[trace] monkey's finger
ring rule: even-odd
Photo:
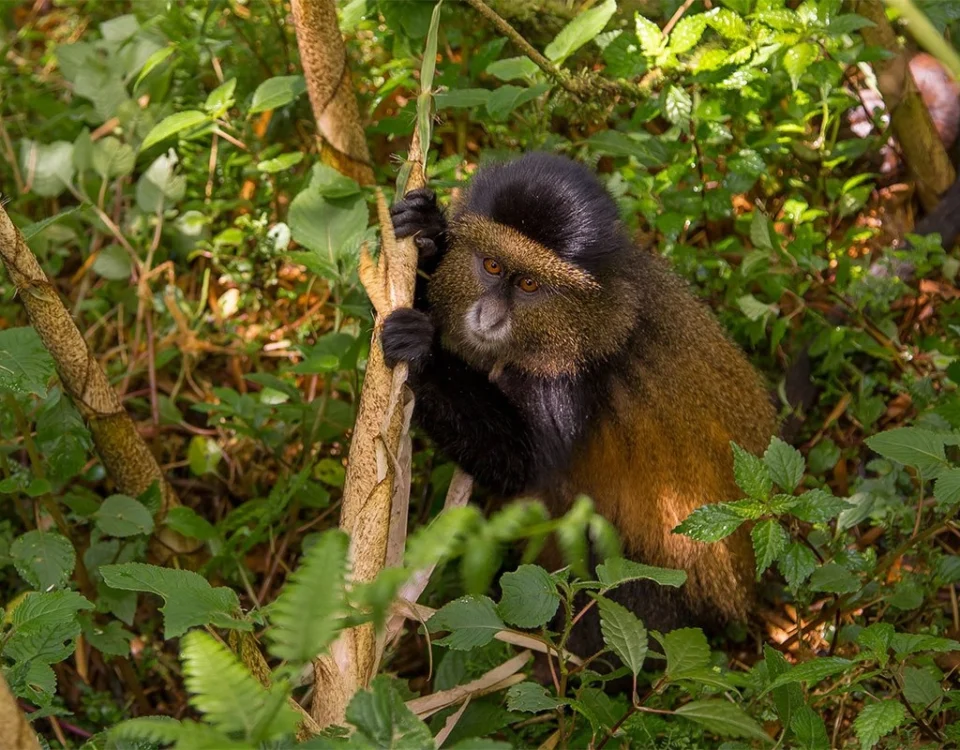
[[[421,258],[429,258],[435,255],[437,251],[437,249],[435,241],[429,237],[421,235],[415,238],[414,243],[418,250]]]
[[[403,201],[412,203],[428,205],[436,205],[436,195],[434,191],[428,188],[421,188],[409,192],[403,196]]]
[[[421,211],[409,210],[392,217],[395,235],[399,239],[410,236],[436,225],[436,222],[432,222]]]

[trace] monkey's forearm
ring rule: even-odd
[[[414,420],[437,442],[438,447],[474,478],[480,486],[504,495],[512,495],[522,492],[530,481],[532,460],[529,430],[518,411],[486,377],[437,347],[435,354],[422,370],[411,374],[410,383],[416,396]]]

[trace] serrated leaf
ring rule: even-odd
[[[0,390],[12,391],[16,393],[32,394],[42,397],[46,394],[47,384],[54,373],[54,362],[33,327],[18,327],[0,330]]]
[[[188,110],[168,116],[154,126],[144,139],[140,147],[141,152],[164,140],[184,131],[209,122],[209,116],[198,110]]]
[[[56,389],[44,405],[37,418],[36,444],[38,449],[45,458],[48,478],[62,481],[73,477],[82,471],[92,445],[92,438],[80,414],[61,390]]]
[[[892,639],[895,634],[895,630],[893,626],[888,623],[875,623],[859,632],[857,638],[857,642],[863,647],[871,651],[876,659],[884,663],[887,661],[887,652],[890,647]]]
[[[731,442],[734,459],[734,474],[737,485],[751,498],[762,500],[768,499],[772,488],[772,481],[768,469],[762,460],[748,452],[735,443]]]
[[[71,591],[54,591],[50,592],[28,592],[13,608],[10,616],[11,630],[3,650],[4,656],[19,662],[34,661],[46,664],[57,663],[69,657],[74,651],[74,641],[81,628],[77,615],[80,611],[93,609],[94,605],[81,595]]]
[[[889,700],[870,704],[864,707],[854,721],[853,726],[863,750],[868,750],[876,745],[880,739],[891,733],[904,723],[906,716],[906,709],[899,701]]]
[[[680,587],[687,581],[686,571],[661,568],[647,565],[624,558],[608,558],[604,563],[597,566],[596,570],[598,579],[607,589],[632,580],[652,580],[663,586]]]
[[[111,496],[104,500],[94,516],[98,528],[107,535],[123,538],[140,534],[149,534],[153,532],[154,524],[152,513],[141,503],[136,499],[120,494]]]
[[[892,636],[890,646],[897,656],[901,658],[905,656],[926,651],[942,653],[952,651],[960,651],[960,642],[950,639],[921,634],[897,633]]]
[[[784,56],[784,68],[789,75],[794,89],[798,88],[800,83],[800,79],[812,63],[817,60],[819,52],[819,48],[815,45],[811,43],[800,43],[789,48]]]
[[[212,116],[217,117],[221,116],[233,103],[237,82],[237,78],[231,78],[213,90],[208,96],[204,104],[204,109],[208,111]]]
[[[758,581],[764,571],[776,560],[780,557],[787,547],[789,538],[785,530],[777,520],[771,519],[759,523],[752,529],[751,534],[756,560],[756,573]]]
[[[960,468],[954,468],[942,472],[935,482],[934,489],[934,495],[938,502],[943,505],[949,507],[960,503]]]
[[[805,462],[801,453],[796,449],[779,438],[774,437],[763,456],[763,460],[774,483],[787,493],[793,492],[802,480],[805,468]]]
[[[689,122],[692,113],[693,103],[691,97],[684,89],[679,86],[672,85],[667,90],[664,97],[663,111],[665,116],[672,124],[679,125],[683,125]]]
[[[112,741],[118,742],[127,741],[148,742],[158,744],[173,743],[184,739],[182,723],[172,718],[164,716],[150,716],[128,719],[107,730],[107,734]],[[222,750],[231,750],[229,747]]]
[[[602,31],[616,11],[617,7],[615,0],[605,0],[601,4],[581,13],[559,32],[555,38],[548,44],[544,51],[545,56],[553,62],[560,63],[589,41],[595,38]]]
[[[727,39],[745,41],[749,40],[750,35],[746,24],[742,18],[737,14],[727,9],[720,9],[706,14],[708,24],[723,37]]]
[[[70,541],[59,533],[31,530],[16,538],[10,546],[9,554],[18,572],[31,586],[40,591],[46,591],[64,584],[72,575],[76,561],[76,553]]]
[[[856,662],[840,657],[822,657],[793,666],[790,670],[776,678],[767,688],[764,692],[768,692],[785,685],[804,682],[813,684],[818,683],[828,677],[847,671]]]
[[[285,686],[281,682],[268,691],[259,682],[228,648],[203,631],[196,630],[189,633],[183,638],[181,649],[186,689],[191,693],[190,703],[204,715],[204,720],[226,734],[236,733],[251,742],[259,742],[295,732],[300,722],[300,715],[287,703]]]
[[[778,568],[789,586],[795,590],[806,580],[817,567],[818,561],[813,551],[800,542],[795,542],[788,547],[778,561]]]
[[[159,609],[164,615],[164,639],[180,637],[191,627],[206,625],[233,629],[252,630],[251,624],[234,617],[240,610],[239,600],[234,590],[224,587],[213,587],[200,575],[191,571],[170,569],[138,562],[101,566],[99,571],[107,587],[127,591],[148,592],[163,597],[165,604]]]
[[[905,427],[891,430],[867,438],[866,443],[875,452],[898,463],[916,468],[926,479],[934,478],[946,465],[943,436],[921,428]]]
[[[186,191],[186,180],[184,176],[176,173],[176,166],[179,159],[171,148],[165,153],[160,154],[140,177],[137,182],[136,197],[138,207],[145,213],[156,214],[182,199]]]
[[[694,721],[704,726],[708,731],[722,736],[754,739],[771,743],[772,741],[759,724],[734,703],[720,699],[705,699],[688,703],[675,710],[675,714]]]
[[[800,495],[790,509],[790,513],[802,520],[812,523],[826,523],[835,518],[851,506],[845,499],[838,498],[823,490],[811,490]]]
[[[94,621],[92,617],[84,615],[80,620],[85,639],[95,648],[105,655],[112,656],[128,656],[130,652],[130,642],[134,636],[123,628],[121,623],[116,620],[112,620],[103,625]]]
[[[530,681],[525,681],[511,687],[507,692],[507,707],[510,712],[533,713],[539,713],[545,711],[553,710],[567,702],[559,701],[548,693],[544,686]]]
[[[514,572],[504,574],[500,580],[502,595],[497,609],[504,621],[520,628],[535,628],[547,624],[555,614],[560,603],[560,598],[553,580],[547,571],[536,565],[522,565]]]
[[[635,676],[641,671],[648,651],[648,638],[646,629],[641,620],[624,606],[600,596],[597,601],[600,615],[601,631],[605,643],[618,656]]]
[[[730,535],[748,519],[725,504],[708,504],[696,509],[679,525],[672,531],[702,542],[716,542]]]
[[[851,13],[837,16],[833,18],[827,28],[828,34],[835,36],[849,34],[864,28],[871,27],[875,25],[872,21],[859,15]]]
[[[481,647],[490,642],[499,631],[506,629],[492,600],[485,596],[479,597],[467,596],[449,603],[436,612],[426,624],[430,632],[449,631],[449,635],[439,641],[450,648],[460,650],[468,650]]]
[[[345,584],[349,538],[341,531],[335,529],[324,532],[308,550],[271,608],[271,620],[274,626],[268,633],[271,653],[280,658],[296,664],[305,664],[322,652],[337,636],[345,611]]]
[[[772,691],[775,706],[779,717],[784,726],[790,726],[792,718],[797,711],[804,705],[802,691],[798,683],[791,684],[779,687]],[[771,681],[790,670],[790,665],[782,654],[768,644],[764,644],[764,661],[767,671],[767,678]]]
[[[635,18],[636,33],[644,55],[648,57],[656,57],[665,44],[661,30],[657,24],[638,13]]]
[[[550,85],[543,83],[528,88],[510,85],[500,86],[492,92],[486,103],[487,113],[496,121],[503,121],[515,109],[536,98],[549,90]]]
[[[682,628],[658,637],[667,660],[666,676],[671,679],[679,679],[687,673],[704,668],[708,665],[710,657],[710,649],[705,635],[700,629],[692,628]]]
[[[388,676],[378,675],[373,681],[370,689],[357,692],[351,700],[346,711],[346,719],[371,743],[371,747],[387,750],[410,750],[435,747],[435,742],[428,727],[409,710]]]
[[[670,50],[675,56],[691,50],[698,43],[704,32],[707,24],[705,15],[701,13],[683,17],[674,27],[669,37]]]
[[[299,75],[273,77],[261,83],[254,92],[249,114],[255,114],[269,110],[277,109],[291,103],[306,91],[306,84],[304,76]]]
[[[57,197],[73,182],[75,171],[73,156],[74,144],[64,141],[57,141],[47,145],[23,138],[20,149],[20,161],[22,173],[31,175],[30,187],[32,192],[43,197]]]
[[[829,741],[823,719],[809,706],[803,705],[797,709],[790,722],[790,726],[803,750],[830,750]]]
[[[834,563],[828,563],[814,571],[809,580],[809,586],[815,591],[839,594],[850,593],[858,590],[861,585],[860,580],[852,573],[840,564]]]

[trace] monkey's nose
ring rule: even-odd
[[[488,298],[479,300],[474,306],[468,318],[470,326],[475,333],[486,338],[493,338],[505,335],[509,327],[509,309],[501,300]]]

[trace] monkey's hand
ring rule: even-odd
[[[437,203],[435,193],[426,187],[407,193],[405,197],[391,207],[391,215],[397,240],[415,235],[415,244],[418,249],[420,264],[437,259],[446,251],[447,225],[445,218]]]
[[[420,367],[430,358],[434,337],[434,324],[425,312],[410,308],[399,308],[391,313],[384,322],[381,339],[386,364],[391,368],[400,362],[407,362],[412,370]]]

